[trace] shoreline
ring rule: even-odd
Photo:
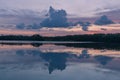
[[[35,44],[39,43],[37,44],[42,43],[79,43],[77,44],[82,43],[104,43],[102,42],[97,42],[85,41],[78,41],[80,42],[76,41],[30,41],[18,40],[0,40],[0,44],[3,43],[24,43],[22,44],[27,43],[25,44],[29,43],[27,44],[32,43],[37,43]]]

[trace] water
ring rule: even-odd
[[[119,44],[114,44],[94,43],[38,43],[40,44],[32,43],[13,43],[9,42],[11,43],[1,43],[0,46],[0,80],[120,80],[120,48]]]

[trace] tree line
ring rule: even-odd
[[[92,34],[78,35],[74,35],[62,36],[48,37],[44,37],[40,35],[36,34],[31,36],[15,35],[2,35],[0,36],[0,40],[17,40],[22,41],[20,40],[25,41],[84,41],[99,42],[108,42],[106,43],[111,42],[116,43],[120,43],[120,34]]]

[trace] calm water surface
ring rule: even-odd
[[[0,46],[0,80],[120,80],[120,45],[118,44],[111,44],[93,43],[68,43],[43,43],[36,44],[34,43],[17,43],[1,43]]]

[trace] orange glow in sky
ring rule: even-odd
[[[120,24],[114,24],[110,25],[104,26],[99,26],[93,25],[89,26],[88,31],[83,31],[81,26],[77,26],[66,28],[42,28],[38,30],[23,30],[11,29],[7,30],[9,29],[2,29],[0,30],[0,34],[5,35],[28,35],[39,34],[43,36],[59,36],[72,35],[87,34],[92,34],[103,33],[107,34],[108,33],[120,33]]]

